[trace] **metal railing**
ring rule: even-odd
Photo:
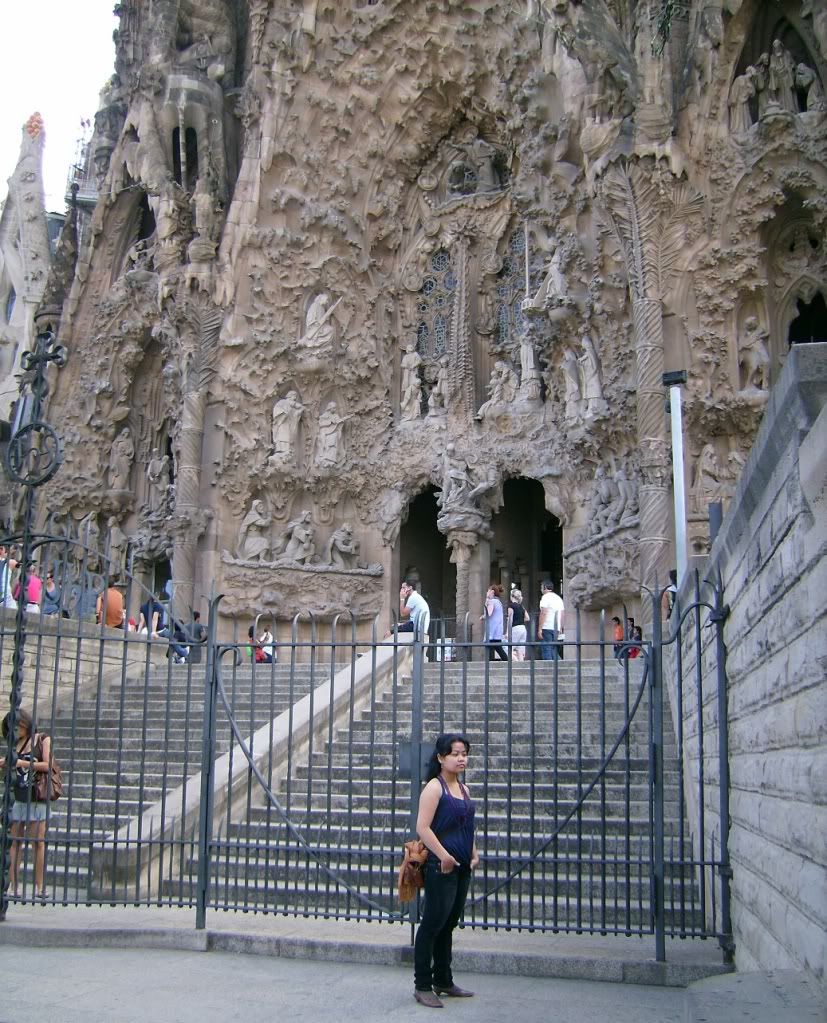
[[[466,778],[477,806],[477,839],[482,858],[467,904],[465,926],[519,930],[654,936],[656,957],[664,958],[666,936],[716,937],[729,949],[727,833],[720,831],[709,847],[704,816],[710,798],[703,773],[688,784],[680,689],[687,670],[706,675],[704,623],[721,636],[723,603],[719,591],[677,612],[669,637],[661,636],[659,594],[654,596],[655,628],[634,659],[630,641],[614,656],[610,638],[583,639],[578,618],[561,660],[540,660],[540,644],[529,641],[526,661],[490,661],[485,643],[456,640],[456,660],[440,659],[438,642],[380,636],[378,624],[339,619],[323,624],[304,614],[276,637],[277,660],[258,664],[242,638],[220,639],[220,604],[213,600],[201,663],[174,664],[168,639],[155,641],[77,621],[29,616],[29,641],[38,650],[22,692],[65,770],[66,791],[47,811],[46,876],[50,902],[190,906],[200,927],[211,909],[414,923],[418,906],[401,907],[395,897],[395,874],[402,844],[412,833],[424,757],[439,731],[461,731],[473,746]],[[11,904],[33,900],[33,843],[22,846],[19,889]],[[696,633],[698,656],[690,667],[671,652],[683,650],[689,629]],[[725,650],[719,649],[714,671],[725,722]],[[701,765],[710,760],[703,713],[691,741],[702,746]],[[0,621],[0,656],[6,666],[11,623]],[[664,687],[664,650],[676,664],[668,699]],[[726,758],[725,740],[715,736],[716,757]]]

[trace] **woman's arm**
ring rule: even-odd
[[[442,873],[450,873],[459,863],[442,845],[431,827],[441,795],[441,787],[437,779],[432,779],[424,788],[420,797],[416,828],[417,833],[420,839],[430,851],[434,853],[440,861]]]
[[[51,741],[49,736],[43,735],[38,738],[40,738],[42,760],[32,760],[31,769],[40,772],[45,772],[49,770],[51,749]],[[32,743],[32,754],[34,757],[34,750],[36,743]]]

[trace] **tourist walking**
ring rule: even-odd
[[[39,801],[36,792],[36,774],[50,771],[51,743],[49,736],[37,733],[30,713],[22,707],[17,711],[17,735],[14,747],[12,766],[15,770],[14,787],[14,802],[11,808],[10,821],[11,844],[9,866],[9,880],[12,897],[20,896],[18,879],[22,841],[26,839],[34,842],[35,860],[35,889],[37,898],[44,900],[48,898],[44,883],[45,861],[45,841],[47,825],[47,800]],[[9,714],[4,717],[0,731],[4,740],[8,738]],[[0,757],[0,771],[6,767],[6,757]]]
[[[448,733],[438,736],[427,770],[427,780],[420,796],[416,828],[419,838],[430,851],[425,865],[424,904],[414,950],[415,1000],[426,1007],[440,1008],[443,1004],[439,996],[470,997],[473,993],[455,985],[452,973],[452,934],[462,915],[472,874],[479,861],[474,838],[475,807],[468,789],[459,779],[466,768],[470,745],[464,735]]]
[[[500,584],[492,582],[487,590],[484,608],[484,615],[480,617],[485,620],[485,635],[489,661],[493,661],[497,657],[502,660],[509,660],[502,644],[504,611],[501,599],[503,589]]]
[[[525,660],[525,646],[527,635],[526,624],[528,613],[522,603],[523,599],[521,590],[515,586],[512,586],[508,612],[508,621],[511,643],[511,650],[512,660],[521,662]]]
[[[539,620],[539,627],[541,639],[541,659],[546,660],[559,659],[559,654],[556,642],[558,633],[563,632],[564,628],[564,603],[561,597],[554,592],[553,584],[549,581],[544,581],[541,585],[541,594]]]

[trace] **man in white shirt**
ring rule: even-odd
[[[549,581],[544,581],[541,585],[542,596],[540,602],[539,625],[541,637],[540,655],[542,660],[556,660],[559,656],[556,644],[557,634],[564,631],[564,604],[562,598],[554,592],[553,584]]]
[[[399,631],[412,631],[426,641],[430,622],[430,609],[426,600],[407,580],[400,589],[400,618],[408,618],[407,622],[400,624]]]

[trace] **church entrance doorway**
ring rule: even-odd
[[[437,517],[438,511],[435,487],[430,487],[411,501],[408,517],[400,532],[400,581],[409,576],[418,581],[418,588],[429,603],[432,619],[447,619],[445,635],[453,635],[456,610],[456,568],[450,561],[450,552],[447,548],[445,536],[437,529]]]
[[[561,593],[563,570],[563,557],[562,528],[557,518],[546,510],[543,486],[536,480],[520,477],[505,481],[503,492],[503,506],[492,522],[494,534],[492,544],[491,580],[500,582],[504,587],[504,600],[507,600],[511,584],[516,584],[522,590],[524,606],[534,614],[538,609],[540,585],[544,579],[550,579]]]

